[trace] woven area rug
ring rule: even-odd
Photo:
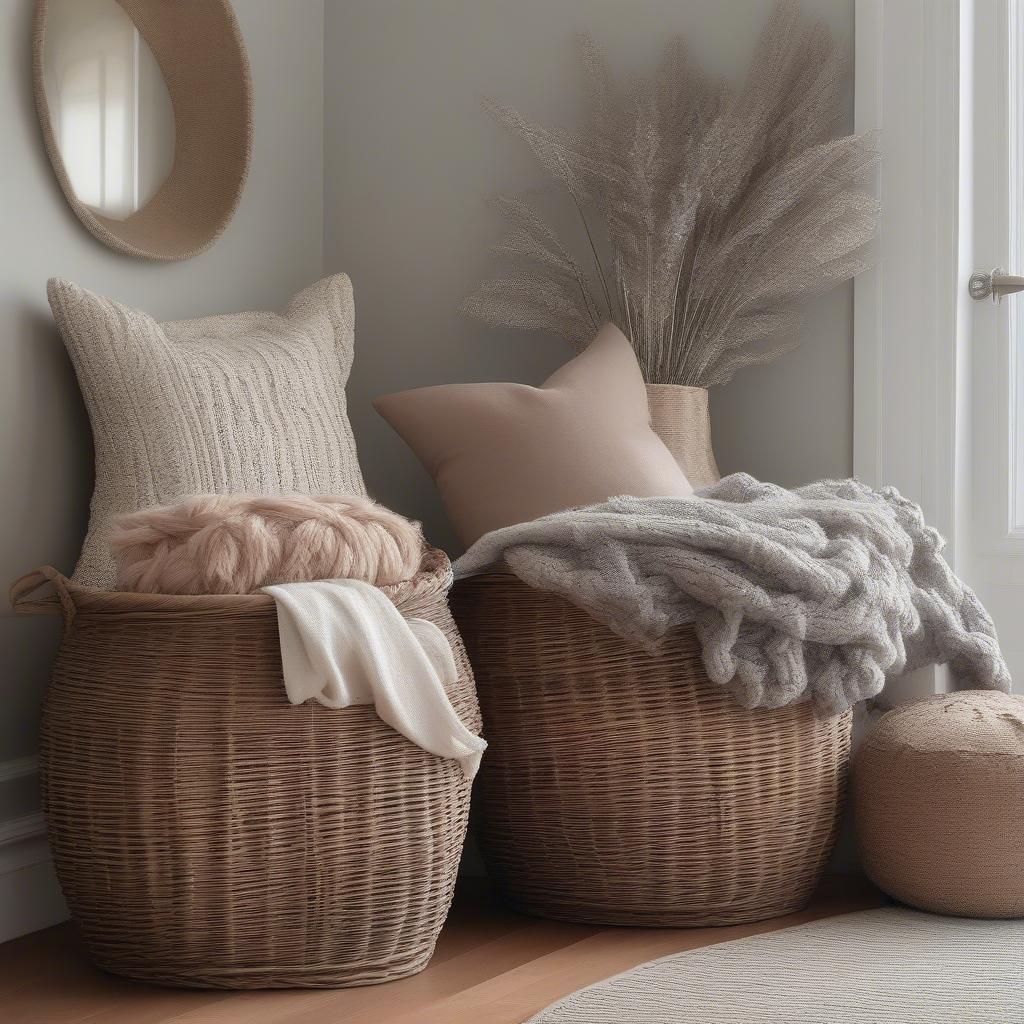
[[[673,955],[647,963],[566,997],[531,1019],[530,1024],[764,1024],[768,1022],[834,1024],[1017,1024],[1024,1021],[1024,921],[982,921],[936,916],[900,908],[876,910],[839,916],[792,928]]]

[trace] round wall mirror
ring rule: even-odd
[[[61,187],[78,217],[97,238],[120,253],[157,260],[183,260],[206,250],[225,229],[238,204],[249,164],[252,131],[250,75],[244,47],[229,0],[37,0],[33,61],[36,102],[46,147]]]

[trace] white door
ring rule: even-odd
[[[968,397],[965,479],[970,482],[960,506],[966,519],[967,557],[957,567],[993,615],[1017,693],[1024,690],[1024,297],[1011,290],[1024,285],[1013,277],[1024,274],[1024,3],[1020,0],[979,0],[965,7],[961,23],[961,88],[964,99],[961,127],[965,158],[961,165],[961,229],[975,274],[971,277],[968,327],[970,356],[965,389]],[[1008,291],[1001,299],[988,293]]]

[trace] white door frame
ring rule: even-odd
[[[1024,487],[1024,295],[1016,294],[997,304],[987,299],[971,302],[971,484],[966,490],[973,496],[970,519],[968,563],[961,571],[993,617],[1017,692],[1024,688],[1024,641],[1019,626],[1024,616]],[[971,191],[972,263],[979,272],[1001,267],[1012,274],[1021,274],[1024,213],[1021,184],[1024,179],[1022,56],[1024,52],[1024,3],[1020,0],[975,0],[973,23],[973,138],[966,141],[973,154],[974,187]]]
[[[966,288],[970,256],[959,215],[961,190],[965,185],[961,140],[970,123],[962,107],[962,20],[969,21],[970,0],[857,0],[855,43],[855,130],[879,129],[882,158],[875,180],[882,207],[876,265],[856,279],[854,302],[854,474],[872,486],[890,484],[922,506],[929,521],[947,538],[946,556],[954,567],[964,542],[961,501],[965,454],[964,375],[969,312]],[[893,703],[945,689],[945,673],[929,668],[891,682],[887,699]]]

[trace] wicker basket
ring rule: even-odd
[[[478,783],[477,825],[486,864],[505,899],[520,910],[550,918],[613,925],[682,926],[733,924],[789,913],[807,904],[835,841],[849,754],[851,715],[820,721],[806,702],[771,711],[748,711],[705,677],[694,631],[680,631],[670,652],[656,658],[639,652],[562,598],[531,589],[507,574],[461,580],[452,591],[452,607],[473,664],[489,745]]]
[[[119,974],[167,984],[217,988],[330,987],[384,982],[417,972],[426,966],[449,907],[466,828],[470,787],[457,763],[426,753],[380,721],[369,706],[330,710],[312,702],[292,708],[283,693],[275,605],[267,595],[182,597],[102,592],[80,588],[48,568],[15,584],[15,603],[23,613],[45,608],[27,597],[46,577],[55,585],[65,618],[65,629],[44,714],[42,756],[45,808],[57,872],[69,905],[97,966]],[[451,697],[463,721],[478,730],[479,715],[470,669],[445,601],[451,570],[443,553],[432,551],[415,581],[384,589],[403,613],[432,620],[450,640],[462,670]]]

